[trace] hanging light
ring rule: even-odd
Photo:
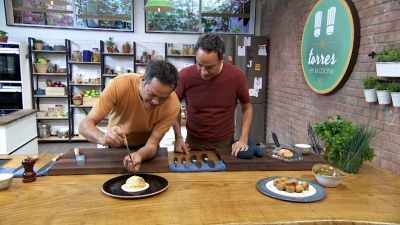
[[[54,1],[52,0],[50,1],[50,5],[54,6],[52,5],[54,5]]]
[[[169,1],[165,0],[148,0],[144,8],[145,8],[145,11],[156,12],[162,12],[173,11],[173,7],[171,3]]]

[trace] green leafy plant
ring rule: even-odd
[[[3,30],[0,30],[0,36],[6,36],[7,34],[7,32]]]
[[[43,64],[47,64],[49,60],[46,58],[42,56],[38,56],[36,60],[36,63]]]
[[[378,82],[375,87],[376,90],[381,90],[379,91],[386,90],[388,89],[388,83],[384,82]]]
[[[362,82],[364,89],[374,89],[378,82],[378,81],[376,77],[369,76],[362,78]]]
[[[379,53],[378,57],[378,61],[381,62],[396,62],[400,61],[400,49],[384,49]]]
[[[369,144],[375,134],[374,130],[361,126],[355,126],[349,121],[338,116],[334,118],[329,117],[327,121],[315,124],[315,131],[318,137],[323,141],[324,141],[327,148],[326,155],[329,162],[347,172],[352,173],[357,173],[363,162],[367,160],[372,160],[374,153],[372,148],[370,148]]]
[[[116,44],[115,43],[113,39],[113,37],[109,37],[109,38],[105,43],[107,47],[114,48]]]
[[[391,82],[388,86],[388,91],[391,92],[400,92],[400,81],[393,81],[395,82]]]

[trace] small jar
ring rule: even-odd
[[[55,105],[55,116],[58,117],[62,117],[64,116],[63,107],[62,105]]]
[[[82,74],[77,74],[75,79],[75,83],[80,84],[82,84],[83,80]]]
[[[79,51],[74,51],[72,57],[72,61],[80,62],[81,60],[81,52]]]
[[[55,115],[55,111],[54,107],[49,107],[48,109],[47,116],[50,117],[54,117]]]
[[[92,48],[92,62],[100,62],[100,53],[98,48]]]

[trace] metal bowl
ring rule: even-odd
[[[11,173],[3,173],[1,174],[0,175],[0,190],[4,190],[10,187],[12,182],[13,176],[13,174]]]
[[[326,187],[334,187],[338,186],[341,182],[342,177],[343,177],[347,174],[342,171],[328,164],[317,164],[313,166],[312,170],[319,184]]]

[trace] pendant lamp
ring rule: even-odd
[[[144,8],[145,8],[145,11],[156,12],[162,12],[173,11],[173,7],[171,3],[169,1],[165,0],[148,0]]]

